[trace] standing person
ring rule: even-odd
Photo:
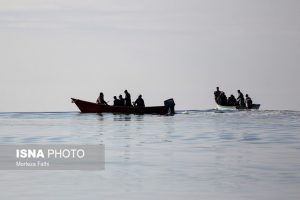
[[[129,92],[126,90],[124,91],[125,95],[125,106],[132,106],[131,100],[131,96]]]
[[[121,96],[123,95],[119,95],[119,98],[120,106],[125,106],[125,99]]]
[[[215,102],[218,103],[218,97],[220,96],[221,92],[219,89],[219,87],[216,87],[216,91],[214,93],[215,98]]]
[[[104,95],[101,91],[99,95],[99,96],[96,101],[97,104],[108,105],[106,101],[104,99]]]
[[[243,93],[239,90],[236,92],[238,92],[238,96],[237,101],[239,107],[244,108],[245,106],[244,97]]]
[[[248,95],[247,93],[246,96],[245,103],[247,108],[250,109],[252,108],[252,100]]]
[[[141,107],[145,107],[144,100],[142,99],[142,95],[139,95],[135,102],[134,101],[134,106]]]

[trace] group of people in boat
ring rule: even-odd
[[[244,97],[243,93],[239,90],[237,90],[238,94],[238,96],[236,99],[235,96],[231,94],[227,99],[225,92],[219,90],[219,87],[216,87],[216,91],[214,92],[215,100],[218,105],[225,106],[236,106],[242,108],[246,108],[251,109],[253,104],[251,99],[247,93],[244,99]]]
[[[137,101],[131,102],[131,97],[130,93],[126,90],[124,91],[125,97],[125,98],[120,94],[118,99],[115,95],[113,98],[114,98],[113,106],[126,106],[130,107],[134,106],[139,107],[145,107],[145,105],[144,101],[141,94],[140,94],[136,100]],[[104,99],[104,95],[101,91],[100,94],[96,101],[97,104],[105,105],[109,105],[108,104]]]

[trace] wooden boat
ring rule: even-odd
[[[245,108],[247,107],[230,106],[224,106],[217,104],[216,109],[222,111],[227,111],[242,110],[258,110],[260,108],[260,104],[252,104],[252,105],[251,109]]]
[[[114,106],[98,104],[91,102],[81,100],[73,98],[71,98],[73,104],[74,102],[82,113],[114,113],[135,114],[158,114],[162,115],[169,114],[173,114],[175,113],[174,108],[175,104],[173,99],[169,99],[164,102],[166,104],[163,106],[143,107],[138,107],[118,106]]]

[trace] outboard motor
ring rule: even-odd
[[[175,103],[172,97],[171,99],[165,100],[164,103],[165,107],[167,107],[169,115],[170,114],[175,114],[175,108],[174,110],[175,106]]]

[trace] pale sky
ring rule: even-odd
[[[15,111],[78,111],[77,107],[70,103],[70,97],[91,101],[95,101],[100,91],[104,92],[106,100],[112,101],[112,96],[122,94],[125,88],[130,92],[133,100],[141,93],[147,105],[162,105],[164,100],[171,97],[175,99],[177,109],[209,109],[215,107],[213,95],[216,85],[228,95],[235,94],[237,89],[241,89],[244,94],[249,93],[255,103],[262,103],[262,109],[279,109],[300,110],[299,76],[300,72],[300,1],[296,0],[156,0],[7,0],[0,0],[0,112]]]

